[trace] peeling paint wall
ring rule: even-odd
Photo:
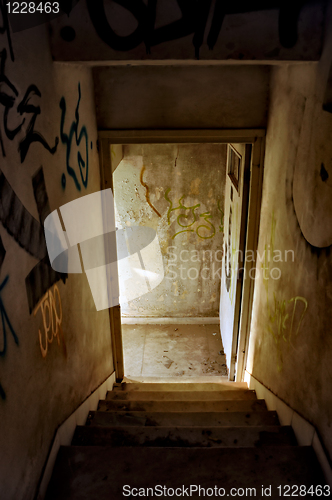
[[[324,97],[331,84],[328,80],[332,59],[331,21],[328,26],[324,52],[319,65],[290,66],[274,69],[271,82],[271,100],[267,134],[262,207],[259,243],[259,250],[262,260],[258,265],[258,276],[255,290],[248,370],[260,381],[316,427],[331,458],[332,454],[332,394],[331,390],[332,372],[331,364],[332,346],[331,324],[332,296],[332,141],[332,114],[323,110]]]
[[[155,289],[139,298],[122,305],[122,314],[134,317],[181,317],[218,316],[219,305],[223,234],[223,221],[226,154],[226,145],[209,144],[189,145],[167,145],[138,145],[124,146],[124,157],[113,174],[114,191],[117,214],[117,227],[124,228],[140,225],[151,227],[157,231],[162,256],[165,275],[164,279]],[[125,285],[120,266],[120,282],[125,291]],[[132,279],[127,285],[131,288],[136,286]]]
[[[85,274],[59,274],[52,270],[48,262],[42,222],[48,214],[66,203],[100,189],[99,164],[96,143],[97,136],[91,73],[89,69],[76,66],[54,66],[49,51],[46,25],[13,34],[3,29],[0,36],[1,81],[0,170],[0,308],[1,312],[0,337],[0,447],[1,451],[0,474],[0,497],[4,499],[31,500],[35,495],[38,482],[57,428],[113,371],[108,310],[97,313]]]

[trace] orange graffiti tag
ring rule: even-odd
[[[60,346],[60,339],[62,342],[62,346],[65,357],[67,356],[65,341],[61,325],[62,321],[62,307],[60,293],[56,283],[53,287],[53,292],[51,289],[45,294],[36,307],[34,311],[34,315],[35,317],[39,309],[41,311],[43,324],[43,333],[40,329],[38,330],[41,353],[44,359],[46,357],[48,350],[48,345],[52,343],[54,338],[57,338],[58,345]]]

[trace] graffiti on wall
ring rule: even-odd
[[[13,62],[15,58],[13,49],[12,44],[10,31],[8,17],[7,13],[7,9],[3,1],[4,0],[0,0],[0,35],[1,35],[5,34],[7,38],[7,42],[9,49],[11,59]]]
[[[55,284],[52,289],[49,289],[37,305],[34,311],[34,317],[40,310],[41,314],[43,327],[41,332],[40,328],[38,332],[41,354],[44,359],[47,355],[49,343],[50,345],[56,337],[58,346],[62,345],[63,352],[65,357],[67,356],[66,346],[63,332],[61,324],[62,324],[62,306],[60,293],[57,285]]]
[[[284,346],[290,347],[293,341],[299,334],[308,306],[307,300],[303,297],[299,296],[295,296],[288,299],[284,298],[277,298],[277,294],[273,291],[273,301],[271,298],[270,287],[269,287],[271,272],[270,273],[271,261],[270,256],[275,254],[275,242],[276,220],[272,211],[270,238],[269,246],[266,242],[264,252],[264,262],[261,264],[263,269],[263,279],[266,295],[267,321],[267,330],[272,337],[275,343],[277,352],[277,369],[280,373],[283,367],[283,360]]]
[[[68,134],[64,132],[64,128],[66,117],[66,109],[67,111],[66,101],[64,97],[61,98],[60,103],[61,114],[60,133],[61,142],[66,146],[66,165],[67,173],[73,180],[78,191],[81,191],[81,182],[85,189],[88,184],[89,154],[89,140],[86,126],[83,124],[79,130],[80,123],[79,108],[81,100],[81,87],[79,82],[78,84],[78,96],[77,105],[75,111],[75,119],[71,124]],[[64,190],[66,186],[66,174],[63,172],[61,182]],[[73,161],[71,157],[73,155],[76,159]],[[90,148],[92,149],[93,145],[91,141]],[[77,168],[79,173],[77,175]]]
[[[220,200],[217,201],[217,206],[220,213],[220,217],[219,232],[224,232],[224,211],[221,209],[220,204]]]
[[[173,203],[169,196],[171,188],[167,188],[164,196],[169,205],[167,216],[168,225],[171,225],[171,213],[177,211],[183,211],[177,215],[176,222],[181,229],[182,230],[176,232],[172,237],[173,240],[179,234],[187,232],[195,232],[200,239],[209,239],[214,237],[216,233],[215,227],[211,221],[212,216],[209,211],[199,214],[195,211],[202,205],[200,203],[190,206],[185,206],[182,200],[186,197],[184,195],[178,199],[178,206],[173,207]],[[206,223],[198,224],[194,230],[193,225],[197,222],[202,222],[201,219],[203,219]]]
[[[283,345],[287,345],[289,347],[298,334],[306,312],[308,307],[308,301],[303,297],[297,296],[287,300],[277,300],[275,292],[273,295],[273,304],[267,303],[268,313],[268,330],[272,336],[276,346],[278,358],[277,365],[278,371],[281,371],[283,366]]]
[[[30,272],[25,280],[29,308],[31,312],[45,292],[55,283],[61,279],[65,282],[68,274],[58,273],[51,268],[47,252],[43,228],[43,221],[50,211],[42,166],[33,177],[32,181],[35,198],[40,221],[37,221],[24,206],[9,183],[3,172],[0,169],[0,220],[3,226],[20,247],[24,249],[27,253],[39,260],[37,264]],[[7,334],[11,333],[17,346],[19,342],[18,337],[8,317],[1,293],[10,279],[7,275],[0,285],[0,307],[2,326],[3,345],[0,355],[4,357],[7,347]],[[6,253],[1,239],[0,244],[0,269]],[[5,400],[5,391],[1,385],[0,390],[0,396]]]
[[[34,257],[39,261],[26,278],[26,286],[30,313],[40,299],[53,284],[61,279],[65,282],[67,275],[55,272],[50,265],[44,236],[43,225],[44,220],[50,211],[42,166],[33,177],[32,183],[40,221],[37,221],[24,206],[12,188],[3,172],[0,169],[0,220],[3,226],[18,244],[22,248],[29,254]]]
[[[0,35],[6,35],[7,40],[1,39],[2,47],[0,51],[0,105],[2,113],[0,129],[0,148],[2,156],[7,157],[9,141],[16,146],[21,164],[25,161],[32,145],[39,144],[52,155],[57,151],[58,138],[54,138],[54,145],[50,145],[41,133],[35,129],[38,117],[41,113],[39,102],[41,98],[41,92],[35,84],[28,85],[25,91],[21,92],[18,86],[7,76],[7,63],[15,61],[6,9],[2,1],[0,0]],[[48,272],[46,276],[38,271],[38,265],[33,269],[38,279],[38,286],[52,285],[54,281],[58,281],[62,276],[55,276],[49,265],[42,223],[48,209],[48,200],[45,185],[44,193],[33,181],[33,185],[40,221],[36,220],[25,207],[11,186],[2,170],[0,170],[0,221],[3,227],[21,248],[40,262],[44,262]],[[5,358],[10,338],[19,346],[19,337],[7,312],[8,305],[3,297],[9,280],[8,273],[0,282],[0,310],[1,318],[0,343],[0,357]],[[0,271],[6,255],[6,250],[0,237]],[[0,383],[0,399],[6,399],[6,390]],[[39,173],[39,187],[40,188],[44,180],[42,168]],[[28,297],[31,313],[33,300],[29,300],[29,294],[27,286]],[[10,61],[7,55],[9,49]]]
[[[151,53],[151,47],[170,41],[193,35],[192,42],[196,58],[199,58],[199,53],[202,46],[213,2],[209,0],[201,0],[194,2],[190,0],[177,0],[177,6],[181,14],[181,18],[161,27],[155,28],[158,0],[151,0],[146,3],[142,0],[113,0],[137,20],[137,26],[133,32],[125,36],[120,35],[118,29],[114,29],[109,22],[105,11],[104,0],[87,0],[87,5],[91,21],[98,35],[108,46],[117,51],[128,51],[137,48],[141,43],[145,44],[147,54]],[[226,15],[233,14],[246,13],[263,10],[279,9],[279,36],[280,44],[286,48],[291,48],[296,44],[298,37],[297,29],[300,13],[305,1],[284,3],[280,0],[273,0],[265,1],[263,5],[260,0],[226,2],[219,0],[214,3],[209,30],[207,36],[208,49],[213,50],[217,42]]]
[[[33,191],[39,217],[39,223],[34,219],[39,226],[39,231],[42,232],[43,252],[39,259],[39,261],[26,277],[25,281],[28,300],[30,315],[39,301],[52,286],[61,279],[65,283],[68,276],[67,273],[60,273],[53,270],[50,263],[46,246],[43,228],[44,220],[51,212],[45,182],[43,169],[42,167],[32,176],[32,181]]]
[[[0,284],[0,308],[2,331],[0,349],[0,357],[5,357],[7,350],[7,335],[11,334],[12,337],[16,345],[19,345],[19,340],[12,325],[7,313],[4,303],[2,295],[3,291],[7,284],[10,277],[7,275]],[[0,239],[0,272],[6,253],[1,236]],[[3,387],[0,382],[0,396],[2,400],[6,399],[6,393]]]
[[[0,169],[0,222],[7,232],[22,249],[38,261],[25,279],[26,290],[30,314],[34,311],[34,317],[40,310],[42,326],[38,333],[42,356],[46,357],[49,345],[55,337],[66,357],[66,347],[62,327],[62,310],[61,299],[57,283],[60,279],[65,283],[68,274],[55,272],[50,265],[43,227],[44,220],[50,213],[50,207],[42,165],[32,177],[32,187],[39,220],[35,219],[21,201],[9,182],[4,172]],[[7,16],[2,0],[0,0],[0,35],[6,35],[8,40],[1,39],[3,46],[0,50],[0,107],[2,114],[0,128],[0,149],[3,157],[8,156],[9,144],[13,143],[17,150],[21,165],[25,162],[33,145],[40,145],[53,156],[57,150],[59,138],[55,137],[51,145],[38,129],[38,118],[42,112],[40,103],[42,95],[37,85],[31,84],[21,90],[13,80],[8,77],[8,64],[15,61]],[[0,357],[4,359],[8,350],[13,343],[19,347],[19,336],[8,312],[8,301],[6,301],[6,292],[10,277],[6,272],[0,281],[0,313],[1,317],[0,336]],[[72,124],[70,140],[74,134],[78,146],[86,140],[85,148],[87,152],[88,136],[84,126],[78,134],[79,119],[80,85],[79,87],[79,97],[75,115],[76,121]],[[88,175],[88,153],[78,153],[77,157],[80,170],[86,182]],[[0,236],[0,270],[7,254]],[[0,382],[0,399],[6,400],[6,388]]]
[[[0,53],[0,81],[1,87],[0,100],[0,104],[3,108],[3,133],[0,128],[0,146],[3,157],[7,156],[4,141],[4,134],[8,140],[13,141],[19,135],[21,138],[18,143],[18,150],[20,157],[21,163],[23,163],[28,153],[30,146],[34,143],[39,143],[48,151],[52,154],[56,152],[59,139],[56,136],[54,145],[51,147],[41,133],[35,130],[36,121],[41,112],[40,106],[31,102],[41,97],[41,93],[37,86],[33,84],[29,85],[21,99],[19,97],[19,92],[14,83],[10,81],[6,75],[7,50],[4,48]],[[9,122],[13,120],[13,114],[16,118],[18,123],[14,128],[10,128]]]

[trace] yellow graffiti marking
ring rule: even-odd
[[[61,338],[64,355],[67,355],[64,337],[61,325],[62,321],[62,307],[60,293],[56,283],[53,287],[53,292],[51,289],[45,294],[37,305],[34,311],[34,317],[40,309],[43,323],[43,334],[39,328],[38,334],[41,352],[43,358],[46,357],[48,350],[48,345],[52,343],[54,338],[57,338],[58,345],[60,346],[60,340]]]
[[[270,271],[270,256],[274,254],[275,246],[276,219],[272,211],[270,239],[269,245],[265,244],[264,251],[264,266],[262,262],[263,274],[263,279],[266,295],[266,302],[268,317],[268,321],[267,330],[272,336],[276,345],[278,358],[277,363],[277,368],[279,372],[282,370],[283,364],[283,343],[287,344],[288,348],[291,343],[293,338],[297,337],[299,333],[304,317],[308,308],[308,302],[304,297],[298,296],[293,297],[287,300],[278,300],[273,292],[273,305],[269,300],[269,276],[266,276],[266,271]],[[300,316],[296,321],[295,316],[297,311]],[[302,306],[302,312],[298,307]]]
[[[178,215],[176,220],[178,225],[183,228],[186,228],[174,234],[172,237],[173,240],[178,234],[185,232],[196,232],[197,236],[203,239],[208,239],[212,238],[215,234],[215,227],[209,219],[213,218],[209,212],[205,212],[199,215],[194,211],[202,205],[200,203],[190,206],[185,206],[182,202],[185,196],[185,194],[178,200],[179,206],[173,208],[173,203],[168,195],[171,189],[172,188],[168,188],[165,193],[164,198],[169,202],[170,206],[168,210],[167,215],[168,225],[172,224],[171,223],[170,219],[172,211],[179,210],[189,210],[189,213],[181,213]],[[201,218],[203,218],[207,224],[201,224],[195,229],[187,229],[191,227],[197,221]],[[201,228],[207,229],[211,234],[207,236],[201,235]],[[192,217],[193,219],[191,223],[188,219]]]
[[[200,217],[204,218],[204,220],[210,225],[208,226],[204,224],[199,225],[196,230],[196,234],[201,238],[204,239],[208,239],[212,238],[215,234],[215,228],[214,226],[208,219],[212,218],[210,212],[206,212],[202,214],[200,214]],[[205,228],[210,231],[212,230],[212,234],[208,236],[204,236],[198,233],[200,228]]]
[[[268,330],[275,342],[277,348],[278,358],[277,367],[280,372],[283,366],[282,352],[282,343],[285,342],[288,346],[291,344],[292,338],[297,336],[299,332],[303,319],[308,307],[308,301],[303,297],[298,296],[287,300],[277,300],[274,293],[274,308],[268,311],[268,317],[269,321]],[[302,304],[303,308],[299,319],[296,326],[294,319],[298,304]]]
[[[218,200],[218,210],[219,210],[221,214],[220,219],[219,232],[224,232],[224,212],[220,207],[220,200]]]

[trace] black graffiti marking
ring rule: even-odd
[[[0,271],[6,254],[6,250],[5,250],[1,236],[0,237]]]
[[[39,222],[31,215],[21,202],[16,194],[13,190],[2,171],[0,169],[0,220],[7,231],[24,250],[34,257],[39,259],[43,259],[47,253],[45,239],[43,229]]]
[[[302,8],[306,2],[303,0],[293,0],[290,2],[283,2],[279,12],[279,20],[278,24],[279,38],[281,45],[286,48],[291,48],[297,43],[298,33],[297,29],[298,25],[298,21],[300,14]]]
[[[35,258],[39,259],[38,263],[27,276],[25,280],[30,313],[42,297],[52,285],[61,279],[65,283],[66,279],[68,275],[64,273],[58,273],[52,269],[48,257],[43,227],[41,223],[50,212],[43,171],[41,167],[37,172],[32,180],[35,199],[40,220],[40,222],[35,219],[28,211],[21,202],[4,175],[0,169],[0,220],[7,231],[24,250]],[[0,261],[2,255],[0,246]]]
[[[218,39],[222,26],[226,13],[225,8],[225,4],[223,0],[216,0],[215,8],[214,10],[213,17],[210,30],[207,39],[207,44],[209,49],[212,51]]]
[[[59,5],[61,10],[67,14],[69,16],[70,13],[73,7],[73,0],[59,0]]]
[[[30,99],[36,96],[40,98],[41,93],[36,85],[32,84],[28,88],[23,98],[17,106],[17,112],[19,116],[30,114],[32,115],[26,129],[24,138],[19,143],[18,150],[20,154],[21,164],[25,159],[32,142],[39,142],[48,151],[53,155],[56,151],[59,140],[58,136],[56,137],[54,146],[50,146],[45,139],[39,132],[34,130],[36,120],[41,111],[40,107],[30,103]],[[13,141],[17,134],[22,130],[23,124],[25,124],[26,116],[23,117],[20,124],[16,128],[12,129],[8,128],[8,118],[9,112],[14,106],[18,96],[18,91],[15,86],[5,75],[5,66],[7,58],[7,52],[4,48],[0,54],[1,61],[0,66],[0,105],[4,106],[3,123],[5,134],[10,141]],[[0,130],[0,144],[3,156],[6,157],[2,136]]]
[[[26,130],[26,136],[20,141],[19,148],[20,155],[21,159],[21,163],[24,161],[31,144],[34,142],[40,142],[44,148],[52,154],[56,152],[59,141],[57,136],[55,140],[55,145],[51,147],[40,133],[34,130],[34,128],[37,117],[41,112],[40,106],[36,106],[28,102],[32,97],[36,95],[41,98],[41,93],[37,87],[32,84],[28,88],[22,100],[19,104],[17,109],[21,116],[24,112],[28,114],[32,113],[32,116]]]
[[[60,273],[53,270],[50,263],[46,248],[45,239],[44,237],[45,253],[41,261],[30,271],[25,280],[28,301],[30,314],[47,291],[57,282],[61,279],[64,284],[68,276],[68,273]],[[34,175],[32,179],[33,190],[38,212],[40,223],[42,228],[46,217],[51,213],[44,175],[42,166]]]
[[[115,33],[109,24],[106,15],[104,7],[104,0],[87,0],[87,6],[91,20],[98,34],[103,41],[116,50],[123,51],[128,51],[138,46],[144,39],[144,27],[149,30],[148,23],[147,9],[151,12],[155,3],[150,1],[148,3],[148,7],[146,7],[142,0],[113,0],[131,12],[138,22],[138,25],[134,32],[126,36],[120,36]]]
[[[30,314],[47,291],[57,282],[61,280],[65,283],[68,276],[68,273],[60,273],[53,270],[50,263],[48,255],[47,255],[30,271],[25,280],[29,309]]]
[[[87,0],[87,5],[90,17],[96,31],[100,38],[113,49],[119,51],[128,51],[137,47],[140,43],[145,42],[147,53],[150,53],[150,47],[166,42],[194,34],[192,43],[195,49],[195,56],[199,59],[199,50],[202,45],[212,1],[208,0],[176,0],[182,16],[182,18],[165,26],[155,29],[157,0],[148,0],[147,6],[142,0],[113,0],[131,13],[138,22],[138,26],[130,35],[124,36],[117,35],[108,22],[104,7],[104,0]],[[223,0],[216,0],[215,7],[213,12],[211,25],[207,39],[208,47],[212,50],[217,42],[222,26],[225,15],[243,13],[262,10],[279,9],[279,22],[278,27],[280,43],[286,48],[294,47],[298,37],[297,29],[299,16],[302,8],[308,0],[295,0],[291,2],[285,2],[281,0],[254,0],[250,2],[242,0],[235,2],[227,2]]]
[[[14,106],[15,100],[18,95],[18,91],[5,75],[5,65],[7,57],[7,53],[6,49],[3,49],[0,54],[0,60],[1,58],[0,67],[0,105],[4,106],[4,114],[3,118],[4,128],[6,134],[9,139],[12,140],[22,127],[22,123],[17,128],[13,130],[9,130],[7,123],[9,110]],[[0,129],[0,143],[3,156],[5,156],[5,151],[1,131]]]
[[[8,274],[4,279],[0,285],[0,311],[2,327],[3,339],[3,347],[0,353],[0,357],[5,357],[7,350],[7,327],[12,335],[16,345],[19,345],[19,340],[8,317],[1,295],[1,294],[9,279]],[[3,388],[0,383],[0,395],[2,399],[6,399],[6,394]]]
[[[0,356],[4,356],[6,352],[7,348],[7,338],[6,323],[9,327],[9,328],[13,335],[15,343],[18,344],[18,339],[8,318],[7,313],[4,307],[1,296],[1,290],[6,284],[8,280],[8,276],[7,275],[0,286],[0,311],[2,327],[3,341],[3,348],[1,352],[0,351]],[[1,236],[0,237],[0,272],[6,254],[6,250],[3,244]],[[6,393],[4,389],[0,383],[0,398],[4,400],[6,399]]]
[[[60,135],[62,143],[66,145],[66,165],[68,174],[73,178],[76,187],[80,192],[81,186],[79,182],[74,168],[70,164],[70,159],[73,143],[73,139],[75,139],[76,146],[79,148],[82,141],[85,140],[85,161],[80,151],[77,152],[77,162],[82,182],[85,188],[87,188],[88,180],[89,154],[89,144],[88,133],[85,125],[81,126],[80,131],[78,130],[80,117],[79,114],[79,109],[81,98],[81,90],[80,83],[78,83],[78,99],[75,111],[75,119],[72,123],[68,135],[64,131],[64,126],[66,114],[66,101],[64,97],[61,98],[60,103],[60,107],[62,111],[61,115],[60,130]],[[66,177],[63,173],[61,181],[64,189],[66,185]],[[92,147],[92,141],[91,143],[91,149]]]
[[[76,33],[74,29],[70,26],[63,26],[60,31],[60,35],[63,40],[67,42],[72,42],[76,37]]]
[[[9,279],[8,274],[0,285],[0,312],[2,328],[3,340],[2,344],[3,346],[0,352],[0,357],[4,357],[6,353],[7,349],[7,330],[6,325],[9,329],[10,333],[11,333],[17,346],[19,344],[19,340],[13,328],[9,319],[4,305],[2,300],[1,293],[3,289],[6,285]],[[0,272],[2,267],[2,266],[6,253],[2,240],[0,235]],[[6,398],[6,394],[1,384],[0,385],[0,396],[4,401]]]
[[[2,19],[2,24],[0,27],[0,34],[7,34],[8,45],[10,50],[11,60],[14,61],[14,55],[11,38],[7,12],[6,6],[4,4],[2,0],[0,0],[0,12]]]
[[[197,6],[197,10],[195,31],[193,39],[193,44],[195,48],[195,57],[199,60],[199,50],[203,44],[203,40],[209,13],[210,11],[212,0],[199,0]]]
[[[5,257],[6,251],[3,244],[1,236],[0,237],[0,271]],[[4,401],[6,398],[6,394],[1,384],[0,385],[0,396]]]
[[[324,163],[321,163],[320,176],[323,182],[326,182],[328,180],[329,176],[329,174],[324,165]]]
[[[41,167],[35,174],[32,179],[33,190],[38,212],[41,225],[43,225],[45,219],[51,212],[49,204],[48,194],[47,194],[44,176],[43,168]]]

